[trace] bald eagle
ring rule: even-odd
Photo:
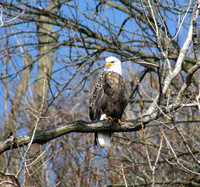
[[[120,60],[116,58],[111,56],[111,57],[106,58],[106,63],[104,71],[98,74],[90,93],[89,106],[89,114],[91,121],[100,120],[110,119],[119,123],[127,103],[127,92],[125,82],[123,76],[122,78],[121,62]],[[110,147],[110,142],[111,132],[97,132],[99,133],[95,133],[95,144],[97,144],[97,138],[100,145],[106,148]]]

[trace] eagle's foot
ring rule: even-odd
[[[121,119],[117,119],[117,121],[120,125],[121,122]]]
[[[115,119],[110,116],[107,116],[103,119],[108,120],[115,121]]]
[[[114,122],[118,122],[120,124],[121,123],[121,119],[114,118],[110,116],[107,116],[103,118],[106,120],[110,120]]]

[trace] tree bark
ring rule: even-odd
[[[131,120],[123,122],[119,124],[114,122],[108,121],[100,121],[94,122],[80,121],[82,120],[70,122],[58,127],[53,128],[48,130],[44,130],[36,131],[35,136],[31,132],[29,135],[14,137],[11,132],[10,135],[6,138],[0,142],[0,154],[10,149],[22,147],[30,143],[32,136],[34,136],[33,142],[33,144],[37,143],[38,144],[43,144],[51,140],[66,134],[74,132],[83,133],[90,133],[94,132],[107,131],[109,130],[113,132],[121,132],[138,131],[142,128],[142,124],[145,122],[142,123],[141,120],[137,119],[135,120]]]

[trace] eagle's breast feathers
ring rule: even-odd
[[[101,116],[101,114],[105,114],[112,117],[120,120],[126,105],[127,99],[125,82],[122,76],[119,74],[115,72],[109,71],[102,71],[98,76],[92,88],[91,93],[89,104],[91,105],[89,106],[90,112],[90,116],[91,120],[99,120]]]

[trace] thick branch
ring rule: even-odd
[[[142,124],[139,120],[135,119],[137,120],[132,120],[124,122],[121,122],[121,124],[116,123],[109,121],[102,121],[92,122],[82,121],[80,120],[67,123],[61,126],[56,127],[49,130],[45,130],[37,131],[34,138],[33,143],[43,144],[51,140],[66,134],[73,132],[89,133],[103,131],[121,132],[136,131],[140,130],[142,126]],[[23,136],[15,137],[11,135],[5,139],[0,142],[0,154],[8,150],[15,148],[21,147],[26,145],[31,141],[32,133],[31,134]]]
[[[169,106],[168,110],[164,110],[163,109],[162,114],[159,109],[153,113],[151,114],[146,114],[135,119],[131,120],[124,121],[119,124],[119,123],[112,122],[108,120],[104,121],[99,121],[93,122],[83,121],[81,120],[69,122],[63,125],[56,127],[46,130],[48,129],[37,131],[36,130],[35,136],[33,139],[33,143],[43,144],[51,140],[61,136],[72,132],[85,133],[101,132],[105,131],[118,132],[125,132],[138,131],[145,128],[145,125],[152,121],[161,117],[169,112],[177,110],[180,106],[181,105],[177,105],[173,104]],[[17,137],[13,136],[11,132],[10,136],[9,136],[0,142],[0,154],[10,149],[22,147],[30,143],[32,136],[32,132],[28,135]]]

